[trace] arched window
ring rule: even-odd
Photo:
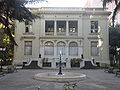
[[[64,42],[60,41],[62,42],[58,42],[57,45],[57,55],[59,55],[60,54],[60,50],[62,55],[65,55],[65,46],[66,46]]]
[[[48,41],[48,42],[45,43],[44,48],[44,55],[54,55],[54,46],[53,42]]]
[[[75,42],[71,42],[69,45],[69,55],[74,56],[78,56],[78,44]]]

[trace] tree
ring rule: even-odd
[[[115,8],[113,12],[112,19],[113,26],[114,28],[115,17],[117,13],[120,9],[120,0],[103,0],[103,8],[105,8],[107,3],[111,3],[109,2],[114,3],[115,3]]]
[[[14,44],[10,41],[10,38],[8,37],[8,35],[5,34],[4,32],[3,25],[2,24],[0,24],[0,45],[5,47],[6,49],[4,52],[0,53],[0,59],[5,60],[3,61],[3,64],[8,64],[8,63],[10,64],[13,59]],[[11,33],[14,33],[14,27],[12,26],[9,27],[11,31]],[[3,55],[5,55],[3,56]],[[3,54],[4,53],[4,54]]]
[[[35,15],[30,12],[25,6],[25,4],[30,3],[32,3],[44,1],[46,0],[0,0],[0,24],[1,22],[4,26],[4,31],[9,37],[12,42],[16,45],[18,44],[16,43],[12,34],[10,30],[9,25],[13,25],[14,24],[14,20],[23,21],[28,20],[30,21],[36,18],[37,18],[39,17]]]
[[[110,27],[109,30],[109,36],[110,40],[109,41],[110,45],[116,47],[120,47],[120,25],[116,25],[115,27]]]
[[[120,25],[116,25],[115,27],[110,27],[109,30],[109,41],[110,49],[109,47],[110,51],[110,56],[113,56],[111,57],[111,61],[114,65],[115,60],[118,61],[117,57],[118,59],[117,52],[117,48],[120,48]]]

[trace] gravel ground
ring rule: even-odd
[[[33,77],[35,74],[43,72],[58,72],[58,70],[52,70],[38,69],[40,70],[32,69],[25,70],[20,69],[20,70],[17,71],[19,72],[7,74],[4,76],[0,76],[0,90],[65,90],[64,85],[66,84],[64,83],[50,82],[40,81],[34,80]],[[85,80],[76,82],[72,82],[69,84],[73,84],[76,83],[77,87],[76,85],[75,90],[120,90],[120,78],[116,77],[115,74],[112,74],[104,72],[104,70],[96,69],[91,69],[87,70],[81,69],[72,69],[70,70],[63,70],[63,72],[69,72],[82,73],[87,75],[87,78]],[[37,89],[40,88],[42,89]],[[72,88],[71,90],[73,90]]]

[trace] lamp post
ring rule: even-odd
[[[0,52],[4,52],[6,49],[7,48],[1,47],[0,48]],[[2,67],[2,60],[3,58],[1,60],[1,65],[0,69],[1,73],[3,68]],[[3,53],[2,56],[3,57]]]
[[[117,48],[118,55],[119,59],[118,57],[119,61],[119,66],[118,64],[119,68],[119,72],[120,70],[120,48]]]
[[[58,75],[62,75],[62,69],[61,64],[62,66],[61,60],[61,56],[62,52],[60,50],[60,58],[59,67],[59,71]]]

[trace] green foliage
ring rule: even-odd
[[[110,40],[109,39],[110,43],[109,41],[110,46],[115,47],[120,47],[120,25],[116,25],[115,27],[110,27],[109,30],[109,38]]]
[[[76,90],[74,89],[78,86],[77,85],[76,83],[72,83],[68,82],[66,83],[65,83],[63,87],[64,89],[65,90]]]
[[[38,87],[38,90],[42,90],[41,87]]]
[[[45,1],[43,0],[0,0],[0,21],[4,26],[5,24],[6,20],[5,22],[7,16],[11,22],[12,21],[15,19],[20,20],[18,21],[23,21],[27,19],[27,20],[31,20],[37,18],[37,16],[31,13],[25,6],[25,4],[30,3],[41,1]]]
[[[14,20],[23,21],[28,20],[30,21],[39,17],[35,15],[30,12],[25,6],[25,4],[30,3],[43,1],[45,0],[0,0],[0,24],[1,22],[4,26],[4,32],[9,36],[11,41],[16,45],[17,45],[15,41],[14,42],[14,37],[13,37],[9,27],[9,25],[14,25]]]
[[[4,33],[4,29],[2,27],[0,30],[0,44],[6,48],[5,52],[0,52],[0,59],[1,59],[5,60],[3,61],[3,65],[5,65],[6,63],[5,62],[7,62],[7,64],[8,64],[12,64],[11,63],[10,59],[11,61],[13,58],[14,45],[10,40],[10,39],[8,35]],[[9,28],[11,29],[11,33],[14,33],[14,27]]]
[[[120,48],[120,25],[116,25],[115,27],[110,27],[109,30],[109,42],[110,48],[109,46],[110,56],[110,60],[111,66],[113,66],[118,65],[114,62],[118,62],[118,57],[117,48]]]

